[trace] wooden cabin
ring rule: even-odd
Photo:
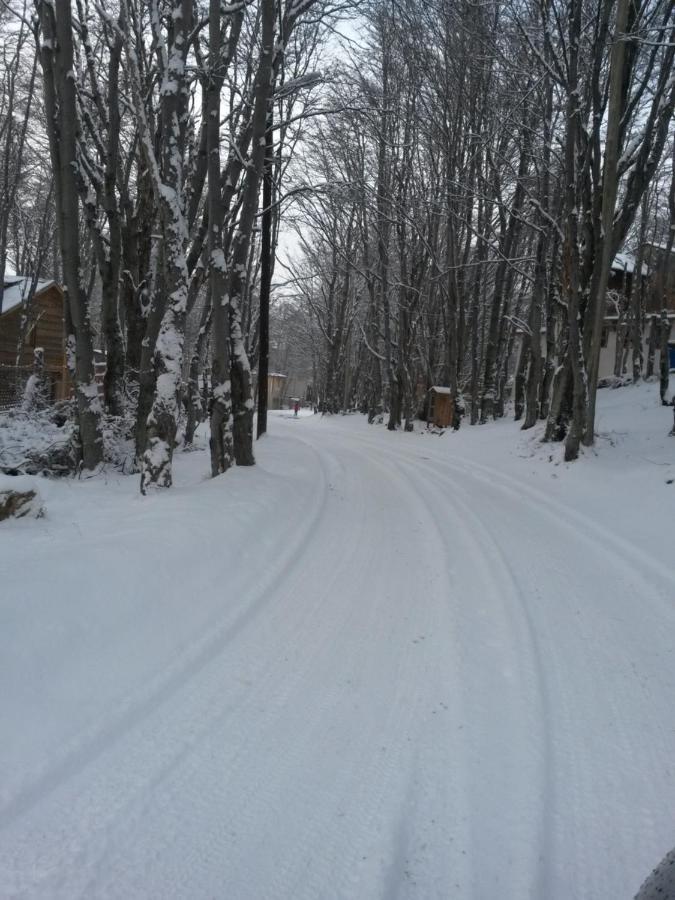
[[[268,409],[282,409],[285,397],[287,376],[283,374],[273,372],[268,374]]]
[[[429,390],[429,399],[427,419],[428,425],[432,424],[440,428],[446,428],[451,426],[453,422],[454,412],[454,406],[449,387],[441,386],[432,386]]]
[[[660,313],[663,308],[670,312],[675,312],[675,247],[668,249],[668,245],[664,243],[648,243],[644,246],[644,255],[649,265],[650,275],[645,305],[647,315]]]
[[[616,312],[616,299],[620,294],[627,298],[631,295],[636,266],[636,259],[628,253],[617,253],[612,262],[608,278],[607,295],[607,314],[611,315]],[[641,277],[644,284],[650,274],[648,265],[643,262]]]
[[[10,405],[20,399],[26,382],[32,371],[35,349],[41,347],[44,351],[44,370],[49,379],[53,401],[69,396],[70,387],[66,365],[64,311],[64,294],[62,288],[53,281],[38,281],[31,298],[32,279],[21,276],[5,276],[0,323],[0,405]]]
[[[268,374],[267,382],[268,386],[267,406],[268,410],[279,410],[283,408],[284,403],[287,390],[287,376],[283,374],[273,372]],[[252,382],[253,392],[257,399],[258,374],[255,370],[252,374]]]

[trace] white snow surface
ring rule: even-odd
[[[671,420],[652,386],[601,392],[599,449],[572,466],[558,462],[560,452],[506,422],[446,434],[391,433],[358,417],[270,415],[270,434],[256,445],[258,465],[210,480],[206,451],[177,454],[173,489],[140,498],[137,478],[106,474],[86,481],[38,481],[47,507],[46,519],[0,523],[0,773],[0,896],[29,898],[290,898],[445,898],[561,900],[632,897],[654,866],[675,844],[675,569],[673,554],[675,439],[666,436]]]

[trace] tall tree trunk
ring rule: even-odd
[[[662,405],[670,405],[670,400],[668,396],[669,382],[669,349],[668,347],[670,335],[671,325],[668,315],[667,310],[663,309],[661,315],[659,333],[659,349],[660,353],[659,374],[659,384],[660,398]]]
[[[162,137],[160,160],[156,155],[145,106],[145,100],[134,39],[128,20],[126,2],[122,2],[120,19],[126,39],[127,56],[131,70],[131,84],[138,122],[142,153],[150,174],[160,215],[164,264],[161,269],[161,284],[166,292],[163,313],[153,353],[153,370],[156,377],[153,401],[147,418],[141,468],[140,490],[144,494],[149,486],[168,487],[172,484],[172,462],[177,430],[182,379],[184,332],[188,292],[188,276],[186,260],[186,231],[183,162],[188,103],[186,62],[193,22],[193,5],[191,0],[172,0],[170,38],[161,55],[160,113]]]
[[[119,144],[121,124],[119,88],[119,73],[123,46],[122,29],[118,28],[110,50],[108,70],[108,136],[105,165],[103,199],[108,229],[108,251],[102,273],[104,287],[102,309],[103,327],[107,354],[104,381],[104,398],[109,411],[114,415],[121,415],[124,408],[124,348],[119,315],[120,279],[122,259],[122,221],[116,191],[119,162]]]
[[[673,292],[675,277],[673,261],[673,250],[675,243],[675,138],[673,144],[671,179],[669,194],[669,211],[670,217],[668,238],[666,244],[664,256],[665,264],[660,331],[660,394],[661,402],[665,404],[669,402],[668,398],[670,365],[668,344],[671,330],[671,323],[668,315],[668,311]]]
[[[629,301],[631,321],[632,371],[633,382],[637,382],[642,376],[644,363],[643,344],[643,336],[645,324],[644,305],[644,281],[642,273],[644,258],[644,250],[647,232],[649,202],[648,193],[645,192],[642,205],[638,241],[638,248]]]
[[[536,244],[534,281],[529,316],[529,362],[526,379],[525,396],[526,411],[523,429],[528,429],[534,426],[540,415],[540,395],[543,367],[541,342],[542,322],[542,312],[547,292],[546,280],[548,251],[550,242],[550,225],[549,221],[550,199],[550,174],[551,148],[553,91],[548,71],[545,76],[544,85],[543,141],[538,224],[540,229]],[[545,51],[548,56],[548,46]]]
[[[220,144],[220,101],[224,78],[221,48],[222,42],[221,3],[217,0],[210,0],[209,19],[210,75],[208,80],[206,102],[206,126],[208,197],[208,274],[212,313],[212,393],[210,417],[210,433],[211,472],[214,477],[227,471],[234,462],[231,378],[230,298],[227,289],[227,278],[223,231],[225,210],[221,187]]]
[[[267,430],[269,351],[269,328],[270,294],[272,275],[272,194],[273,162],[273,104],[270,104],[266,134],[266,155],[263,180],[263,209],[261,227],[261,263],[259,309],[258,375],[257,438],[261,437]]]
[[[202,395],[200,382],[202,375],[210,330],[212,309],[210,292],[201,314],[200,326],[190,362],[187,386],[186,409],[185,443],[186,447],[193,444],[196,428],[202,418]]]
[[[579,52],[582,24],[582,0],[569,0],[569,20],[568,35],[569,57],[566,110],[565,161],[565,202],[566,224],[562,269],[564,292],[567,302],[569,342],[569,366],[572,379],[572,414],[565,445],[565,459],[569,462],[577,457],[583,431],[588,389],[581,333],[580,288],[579,183],[577,148],[581,124],[580,119],[581,115],[578,74]]]
[[[531,140],[531,126],[528,122],[523,125],[521,136],[522,140],[516,184],[507,224],[501,240],[500,256],[495,275],[495,285],[491,305],[490,318],[485,351],[484,378],[482,391],[480,421],[484,423],[495,414],[498,385],[498,351],[503,329],[503,303],[511,255],[515,246],[523,201],[525,195],[524,180],[528,170]]]
[[[606,292],[614,251],[613,230],[618,184],[618,167],[620,148],[620,129],[624,103],[624,60],[626,43],[625,36],[631,0],[618,0],[615,31],[610,58],[610,78],[604,158],[602,176],[602,232],[606,239],[602,240],[600,265],[595,294],[592,299],[584,342],[587,348],[587,391],[581,437],[584,444],[589,447],[594,441],[595,411],[603,324],[606,313]],[[577,452],[571,441],[566,451],[569,458],[576,458]]]
[[[76,179],[78,122],[75,90],[71,7],[70,0],[55,0],[54,4],[39,0],[38,11],[42,34],[41,56],[45,93],[44,100],[51,159],[55,175],[55,196],[58,228],[69,320],[73,330],[68,334],[67,343],[71,358],[70,367],[74,375],[79,429],[84,467],[94,469],[102,460],[103,450],[100,426],[101,408],[94,372],[93,344],[87,295],[84,290],[79,245],[79,211]]]
[[[259,186],[263,173],[266,149],[266,126],[273,88],[274,38],[275,0],[262,0],[262,31],[259,63],[256,77],[250,160],[243,187],[241,209],[238,224],[232,243],[232,252],[226,292],[230,302],[231,370],[233,425],[233,448],[236,465],[253,465],[253,407],[250,366],[245,348],[241,325],[241,308],[245,283],[245,275],[253,226],[258,207]]]

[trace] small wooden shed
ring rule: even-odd
[[[432,386],[429,390],[429,397],[427,422],[441,428],[445,428],[451,426],[453,422],[454,412],[454,404],[449,387],[441,386]]]

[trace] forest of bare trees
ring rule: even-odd
[[[515,0],[507,2],[388,0],[338,4],[323,0],[113,0],[4,0],[0,14],[2,101],[0,115],[0,266],[33,278],[54,278],[65,287],[68,360],[82,464],[92,470],[104,457],[103,429],[112,416],[133,433],[141,489],[172,484],[172,455],[179,440],[190,446],[199,421],[209,418],[212,474],[253,462],[255,388],[251,368],[260,370],[259,435],[265,431],[270,315],[290,324],[314,374],[313,396],[323,413],[357,409],[409,430],[431,384],[448,385],[454,403],[456,428],[464,415],[473,425],[505,414],[509,402],[526,429],[543,421],[546,440],[564,440],[567,460],[594,441],[596,392],[610,268],[617,252],[629,248],[641,273],[645,240],[662,241],[671,253],[674,235],[673,114],[675,107],[675,21],[673,0]],[[637,276],[620,305],[631,378],[655,374],[643,352],[646,287]],[[663,368],[670,320],[665,313],[651,331]],[[106,355],[102,393],[95,379],[95,352]],[[274,265],[281,233],[294,248]],[[666,309],[674,286],[665,280],[662,306]]]
[[[261,254],[259,214],[268,222],[267,271],[279,228],[278,207],[284,172],[320,79],[313,68],[338,10],[319,0],[207,3],[122,0],[115,4],[41,0],[35,3],[4,3],[0,22],[3,48],[2,195],[0,214],[0,261],[4,269],[64,284],[66,341],[82,463],[95,469],[104,454],[102,432],[109,417],[126,420],[134,435],[142,488],[171,485],[172,454],[179,438],[190,444],[198,420],[210,416],[212,470],[215,475],[234,464],[253,464],[253,395],[250,363],[257,361]],[[95,376],[95,352],[106,358],[102,397]],[[266,212],[260,208],[263,181],[273,185]]]
[[[673,135],[675,34],[672,2],[588,2],[584,0],[476,4],[471,2],[410,2],[369,3],[362,11],[365,33],[330,87],[332,113],[312,128],[297,176],[316,190],[303,196],[297,229],[303,253],[292,266],[290,283],[323,352],[320,357],[322,408],[328,411],[353,408],[386,413],[389,428],[409,427],[431,384],[448,385],[455,401],[456,426],[463,412],[473,424],[504,415],[507,399],[526,429],[543,419],[546,440],[565,440],[565,458],[576,459],[581,444],[593,444],[596,392],[610,265],[621,247],[633,250],[641,273],[645,238],[673,245]],[[622,322],[630,349],[632,378],[652,373],[643,357],[646,283],[636,276],[623,299]],[[663,287],[663,307],[672,305],[673,276]],[[658,336],[665,348],[670,322],[665,315]]]

